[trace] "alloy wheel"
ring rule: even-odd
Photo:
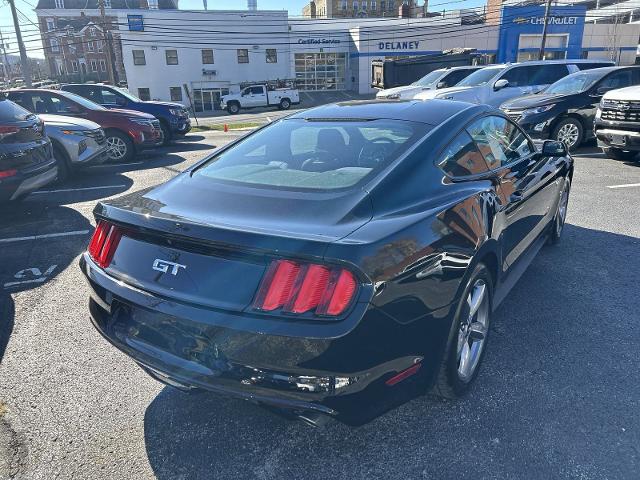
[[[458,367],[457,372],[460,379],[465,382],[471,380],[477,368],[486,339],[489,325],[489,317],[490,313],[488,287],[486,283],[483,279],[477,279],[467,297],[464,311],[467,314],[462,318],[458,332],[457,349]]]
[[[121,159],[125,157],[127,152],[127,146],[125,142],[121,138],[114,136],[106,138],[108,149],[108,155],[111,160],[117,160]]]
[[[580,134],[578,127],[572,123],[567,123],[561,127],[558,131],[557,136],[557,140],[562,142],[570,148],[574,146],[577,142]]]

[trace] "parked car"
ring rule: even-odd
[[[62,90],[77,94],[108,108],[124,108],[152,115],[158,119],[163,132],[165,144],[169,142],[176,136],[183,136],[191,130],[191,123],[187,109],[181,103],[153,101],[144,101],[124,89],[108,85],[94,84],[66,84],[61,87]]]
[[[105,131],[109,160],[126,162],[131,160],[137,151],[162,145],[163,137],[160,122],[151,115],[130,110],[118,109],[107,109],[81,96],[68,92],[56,90],[30,89],[8,91],[8,97],[25,108],[35,113],[43,113],[70,116],[87,119],[96,123]]]
[[[507,100],[525,95],[539,92],[549,85],[571,73],[583,70],[614,65],[613,62],[588,60],[547,60],[508,64],[488,66],[473,73],[461,81],[454,87],[437,90],[431,90],[417,94],[414,98],[422,100],[436,98],[463,101],[490,105],[498,107]]]
[[[29,112],[0,94],[0,203],[23,198],[27,194],[56,180],[57,172],[56,161],[52,154],[51,143],[45,134],[43,122],[35,115]]]
[[[271,89],[266,85],[255,85],[246,87],[239,93],[225,95],[221,97],[221,108],[226,110],[231,114],[237,114],[242,109],[247,109],[259,107],[275,106],[282,110],[288,110],[292,104],[300,104],[300,99],[298,90],[293,88],[281,88]]]
[[[63,181],[71,174],[81,168],[103,163],[108,159],[108,149],[104,130],[97,124],[88,120],[58,115],[43,114],[39,116],[45,123],[45,132],[52,142],[53,154],[56,159],[58,168],[58,180]]]
[[[488,337],[493,312],[543,244],[561,239],[574,164],[563,143],[547,141],[538,152],[527,135],[499,110],[486,106],[436,100],[427,102],[345,102],[302,111],[264,127],[212,153],[207,158],[161,186],[99,203],[94,211],[98,226],[80,262],[91,289],[89,314],[100,333],[158,380],[182,389],[205,389],[284,409],[313,423],[326,414],[356,425],[430,389],[443,397],[456,397],[467,392],[477,375]]]
[[[521,126],[530,136],[540,139],[552,139],[565,142],[570,150],[575,150],[586,140],[593,138],[593,123],[598,105],[603,94],[610,90],[630,85],[640,84],[640,67],[632,66],[628,67],[607,67],[577,72],[557,81],[538,94],[520,97],[503,103],[501,109]]]
[[[437,69],[431,72],[409,85],[392,88],[379,91],[376,95],[376,99],[385,100],[412,99],[417,94],[423,91],[446,88],[455,86],[462,80],[472,73],[484,67],[481,66],[461,66],[459,67],[453,67]]]
[[[639,82],[635,82],[636,85],[607,92],[602,98],[596,113],[594,129],[598,144],[607,156],[621,160],[632,160],[640,150],[640,89]]]

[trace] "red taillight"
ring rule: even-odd
[[[0,125],[0,135],[5,135],[14,134],[18,132],[20,128],[13,126],[4,126]]]
[[[91,257],[100,267],[104,268],[108,267],[112,260],[114,254],[122,235],[121,228],[104,221],[99,221],[97,225],[92,238],[90,242],[88,250]]]
[[[352,273],[342,268],[313,264],[303,264],[289,260],[278,260],[272,262],[262,281],[254,302],[254,308],[264,311],[273,311],[279,309],[287,313],[301,314],[315,310],[316,315],[337,316],[344,312],[350,304],[356,292],[357,286],[356,281]]]
[[[6,178],[14,176],[17,174],[17,170],[13,169],[8,170],[0,171],[0,178]]]

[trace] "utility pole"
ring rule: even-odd
[[[15,31],[17,41],[20,53],[22,70],[24,80],[26,87],[32,87],[31,68],[22,39],[22,37],[18,20],[16,8],[14,2],[16,0],[8,0],[11,9]]]
[[[8,56],[6,52],[6,46],[3,37],[1,29],[0,32],[0,47],[3,53],[3,64],[4,82],[10,82],[11,76],[10,65],[8,61]]]
[[[544,60],[548,24],[551,5],[551,0],[547,0],[545,8],[543,27],[541,46],[539,53],[539,57],[538,60]]]
[[[101,23],[104,34],[107,54],[108,58],[106,63],[107,65],[107,69],[110,85],[116,85],[114,57],[112,41],[109,29],[106,18],[105,11],[104,0],[98,0],[98,4],[100,9]]]

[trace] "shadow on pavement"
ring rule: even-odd
[[[12,297],[6,292],[0,289],[0,364],[2,361],[14,326],[15,306]]]
[[[247,402],[206,394],[190,396],[166,386],[147,408],[144,421],[146,448],[150,464],[160,480],[180,478],[293,478],[523,478],[535,471],[536,478],[579,477],[586,471],[588,478],[633,478],[640,465],[636,454],[640,433],[637,411],[640,386],[635,380],[640,332],[634,319],[640,309],[640,297],[637,293],[640,239],[568,225],[561,245],[544,248],[495,314],[489,347],[477,385],[467,397],[446,403],[422,396],[357,429],[335,423],[316,429],[297,422],[286,421]]]

